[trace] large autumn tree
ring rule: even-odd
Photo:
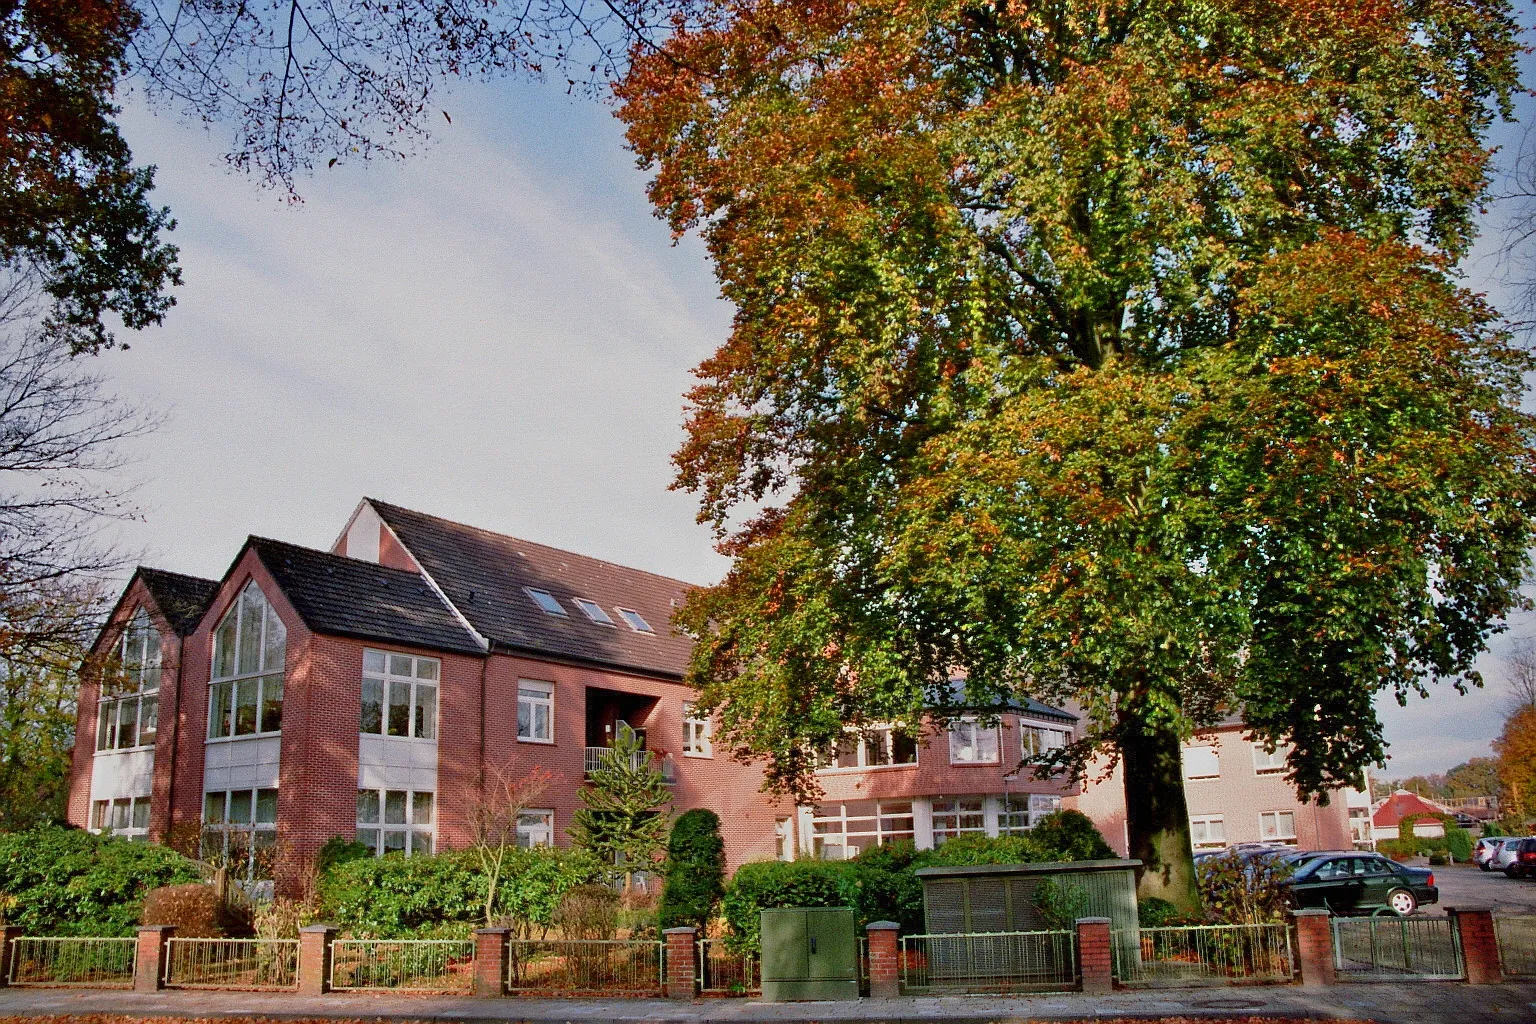
[[[815,756],[853,726],[955,706],[948,680],[965,670],[964,707],[992,708],[1022,692],[1084,708],[1086,735],[1059,763],[1109,756],[1124,766],[1131,853],[1146,863],[1141,892],[1195,905],[1179,744],[1192,730],[1239,712],[1259,741],[1290,745],[1288,777],[1302,795],[1324,794],[1384,757],[1376,695],[1424,693],[1431,679],[1478,685],[1473,660],[1519,597],[1536,504],[1531,419],[1516,408],[1529,358],[1510,344],[1496,312],[1457,283],[1491,158],[1481,136],[1515,91],[1516,25],[1498,0],[1265,0],[965,2],[954,0],[721,0],[655,50],[638,50],[620,92],[630,143],[655,176],[649,194],[676,232],[701,231],[736,317],[731,337],[700,369],[678,473],[735,560],[726,580],[690,601],[684,621],[698,639],[691,677],[739,753],[767,756],[771,786],[813,794]]]

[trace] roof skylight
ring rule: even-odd
[[[614,622],[601,606],[595,602],[584,598],[576,597],[574,601],[590,620],[596,623],[609,626],[615,626]]]
[[[568,613],[559,602],[549,591],[525,586],[525,591],[534,602],[547,614],[564,617],[568,617]]]
[[[619,607],[616,609],[633,631],[647,633],[654,633],[654,629],[636,610]]]

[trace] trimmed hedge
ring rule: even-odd
[[[703,928],[714,914],[715,908],[723,894],[726,857],[718,816],[709,809],[692,809],[679,816],[673,824],[669,838],[663,890],[658,910],[658,924],[661,929],[691,924]]]
[[[143,902],[151,889],[202,880],[196,863],[165,847],[56,825],[0,835],[0,890],[17,901],[6,913],[7,920],[34,935],[132,936],[140,920]]]

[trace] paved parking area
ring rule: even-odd
[[[1435,880],[1440,892],[1440,904],[1423,908],[1424,913],[1443,914],[1446,906],[1489,906],[1497,913],[1512,915],[1536,915],[1536,879],[1511,879],[1499,872],[1485,872],[1471,865],[1434,867]]]

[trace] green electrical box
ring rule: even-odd
[[[854,911],[849,908],[782,908],[761,910],[761,984],[763,999],[769,1001],[856,999],[859,995],[858,952]]]

